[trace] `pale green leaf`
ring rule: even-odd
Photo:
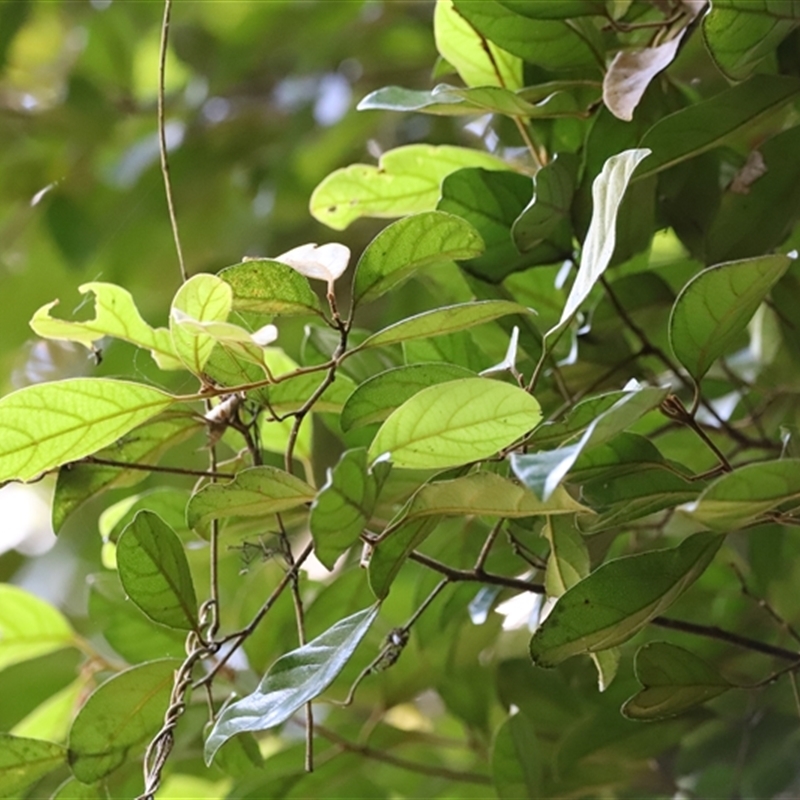
[[[99,282],[89,282],[78,287],[81,294],[92,293],[95,297],[95,317],[91,320],[70,322],[52,317],[49,311],[59,303],[55,300],[37,310],[30,322],[31,328],[42,338],[75,341],[90,349],[103,337],[110,336],[130,342],[149,351],[161,369],[181,369],[183,365],[175,352],[169,330],[162,328],[154,329],[143,320],[130,293],[115,284]]]
[[[792,259],[784,255],[770,255],[716,265],[703,270],[686,285],[675,302],[669,324],[670,339],[675,355],[696,381],[701,380],[715,360],[728,350],[742,332],[772,287],[788,269]]]
[[[559,597],[589,574],[590,560],[587,546],[582,536],[575,526],[573,517],[549,516],[542,532],[550,544],[550,549],[545,576],[545,589],[548,597]]]
[[[234,479],[227,483],[218,483],[206,485],[191,498],[187,507],[187,523],[193,528],[202,527],[212,520],[236,516],[264,516],[288,510],[311,502],[317,494],[311,486],[287,472],[270,466],[258,466],[240,471]]]
[[[509,314],[529,314],[530,310],[514,302],[503,300],[487,300],[442,307],[431,311],[421,313],[393,324],[368,337],[357,349],[381,347],[416,339],[442,335],[464,330]]]
[[[430,362],[393,368],[372,377],[357,387],[347,399],[341,412],[340,423],[343,431],[382,421],[393,411],[423,388],[452,380],[470,377],[476,377],[474,372],[455,364]]]
[[[486,40],[454,9],[452,0],[437,0],[434,15],[434,34],[437,50],[456,70],[467,86],[497,86],[512,90],[522,87],[522,60],[506,52],[492,42]]]
[[[441,183],[448,174],[465,167],[480,167],[491,170],[506,170],[510,167],[497,157],[476,150],[446,145],[439,146],[414,144],[388,151],[381,156],[378,166],[356,164],[333,172],[318,185],[311,196],[310,211],[315,218],[332,228],[342,230],[359,217],[391,218],[435,210],[439,197]]]
[[[621,710],[625,717],[640,720],[654,720],[677,715],[720,695],[733,686],[712,667],[692,653],[680,647],[664,642],[652,642],[639,649],[635,659],[635,669],[637,678],[644,688],[625,703]]]
[[[0,399],[0,481],[12,479],[28,480],[45,471],[93,453],[119,439],[135,427],[168,408],[176,399],[161,391],[142,384],[106,379],[78,378],[26,387]]]
[[[67,755],[66,750],[61,746],[52,742],[14,736],[7,733],[0,733],[0,797],[20,797],[22,792],[46,775],[65,764]]]
[[[246,311],[269,315],[321,314],[321,307],[318,298],[309,285],[308,279],[287,265],[274,260],[254,259],[223,269],[218,276],[229,283],[233,291],[232,308],[236,311]]]
[[[328,569],[332,569],[337,558],[350,547],[357,542],[372,514],[378,494],[386,476],[388,464],[377,464],[371,471],[368,466],[366,448],[356,448],[345,452],[333,469],[328,470],[326,483],[320,490],[312,505],[309,521],[309,526],[315,545],[315,555]]]
[[[553,667],[574,655],[605,650],[623,643],[636,634],[642,627],[672,604],[705,570],[722,544],[723,536],[707,534],[697,534],[688,538],[675,548],[626,556],[605,563],[562,595],[549,615],[533,635],[530,644],[531,657],[538,666]]]
[[[605,163],[601,173],[595,178],[592,187],[593,210],[590,224],[582,249],[579,268],[558,324],[548,331],[548,337],[562,330],[578,310],[608,266],[615,249],[617,213],[634,170],[652,152],[648,149],[640,148],[625,151],[609,158]]]
[[[598,676],[598,688],[600,692],[604,692],[610,685],[616,676],[620,662],[621,652],[619,648],[615,647],[610,649],[594,652],[589,654],[595,666]]]
[[[517,441],[537,425],[542,418],[539,403],[525,391],[515,386],[485,378],[466,378],[422,389],[391,414],[379,430],[369,449],[371,461],[385,453],[396,467],[434,469],[451,467],[488,458]]]
[[[201,375],[206,362],[210,356],[216,342],[213,336],[185,327],[180,321],[185,317],[197,322],[226,321],[232,307],[233,292],[229,284],[216,276],[208,274],[197,274],[181,285],[173,300],[170,316],[170,330],[176,353],[185,366],[196,375]]]
[[[140,511],[125,529],[117,542],[116,559],[120,580],[127,595],[149,618],[166,626],[183,630],[197,630],[198,624],[197,600],[189,566],[181,541],[171,527],[156,514],[149,511]]]
[[[175,672],[182,663],[177,659],[162,659],[135,666],[117,674],[99,686],[89,697],[75,719],[69,734],[69,763],[74,775],[82,782],[91,783],[113,772],[138,750],[142,749],[160,728],[169,703]]]
[[[275,662],[262,680],[255,692],[226,706],[217,718],[205,744],[205,761],[210,764],[219,748],[234,735],[247,731],[264,731],[282,723],[298,710],[318,696],[330,685],[346,664],[378,614],[379,606],[374,605],[339,621],[335,625],[307,644],[284,655]]]
[[[477,231],[466,221],[456,216],[438,211],[431,211],[405,218],[388,226],[376,236],[364,251],[356,267],[353,286],[353,303],[368,302],[397,287],[415,272],[451,260],[461,260],[478,256],[483,250],[483,243]]]
[[[23,589],[7,584],[0,584],[0,669],[16,663],[23,662],[72,645],[75,641],[75,636],[67,619],[53,606]]]
[[[515,482],[494,473],[481,472],[449,480],[430,483],[421,488],[415,495],[408,508],[405,519],[434,515],[451,516],[464,516],[468,515],[519,518],[547,514],[566,514],[589,510],[577,503],[563,488],[556,492],[546,501],[542,501],[532,492]]]
[[[74,778],[70,778],[59,786],[55,793],[50,798],[50,800],[108,800],[109,796],[105,787],[104,783],[100,782],[89,784],[85,784]]]
[[[754,125],[765,116],[794,99],[800,91],[800,80],[793,77],[763,74],[757,75],[742,83],[662,118],[645,133],[640,145],[652,151],[652,155],[633,180],[638,181],[720,145],[731,135],[747,127]]]
[[[778,461],[768,461],[745,465],[717,479],[704,491],[697,500],[683,509],[694,519],[714,530],[726,531],[746,526],[768,511],[778,508],[782,504],[800,498],[800,459],[786,459]]]

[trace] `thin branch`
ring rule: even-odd
[[[235,477],[235,473],[203,470],[197,470],[180,467],[161,466],[118,461],[92,456],[87,457],[70,464],[85,464],[152,472],[200,477],[231,479]]]
[[[167,50],[172,0],[165,0],[164,13],[162,24],[159,63],[158,108],[158,129],[161,166],[171,227],[177,254],[182,282],[186,281],[188,277],[186,270],[175,211],[172,190],[168,157],[165,124],[165,83]]]
[[[493,545],[500,531],[505,520],[501,518],[493,527],[489,533],[483,545],[475,564],[474,569],[477,573],[482,573]]]

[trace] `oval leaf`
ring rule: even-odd
[[[724,537],[710,534],[697,534],[688,538],[676,548],[633,555],[615,559],[604,564],[561,596],[550,614],[534,634],[529,644],[533,662],[542,667],[552,667],[575,655],[608,649],[628,640],[679,597],[704,571],[721,545]]]
[[[311,195],[310,210],[315,218],[332,228],[341,230],[360,217],[374,217],[389,218],[435,210],[439,197],[440,184],[448,174],[464,167],[479,167],[496,170],[508,170],[508,165],[498,158],[475,150],[452,146],[409,145],[385,152],[381,157],[378,166],[357,164],[333,172],[320,183]]]
[[[718,696],[734,686],[726,680],[711,666],[694,654],[680,647],[664,642],[652,642],[639,649],[635,659],[635,675],[644,688],[624,704],[621,710],[623,715],[631,719],[644,720],[655,720],[677,715]]]
[[[69,762],[75,776],[83,783],[92,783],[107,775],[122,765],[134,749],[145,744],[159,729],[169,702],[175,671],[182,663],[176,659],[162,659],[133,667],[116,675],[98,687],[90,696],[79,712],[71,728],[69,740]]]
[[[694,519],[714,530],[725,531],[742,527],[756,519],[765,512],[776,508],[784,502],[795,500],[800,496],[800,459],[787,459],[779,461],[755,463],[740,467],[716,480],[692,504],[682,507]]]
[[[483,242],[477,231],[466,221],[456,216],[438,211],[431,211],[402,219],[388,226],[376,236],[364,251],[356,266],[353,291],[354,303],[368,302],[396,287],[418,270],[451,260],[461,260],[478,256],[483,250]]]
[[[386,452],[396,467],[429,469],[446,468],[488,458],[515,442],[538,424],[541,419],[540,404],[525,391],[515,386],[484,378],[466,378],[423,389],[390,415],[378,432],[369,449],[371,461]]]
[[[432,311],[424,312],[389,326],[367,338],[356,350],[377,347],[382,347],[411,340],[443,335],[464,330],[509,314],[529,314],[530,310],[519,304],[504,300],[485,300],[442,307]]]
[[[7,733],[0,733],[0,797],[17,796],[44,776],[66,763],[66,749],[52,742],[14,736]]]
[[[330,685],[346,664],[378,614],[379,606],[374,605],[342,620],[307,644],[282,656],[272,665],[255,692],[225,707],[217,719],[206,741],[205,748],[205,764],[210,764],[219,748],[234,735],[247,731],[263,731],[282,723],[304,705],[318,696]]]
[[[29,660],[69,646],[74,643],[74,634],[68,621],[57,609],[45,601],[22,589],[8,584],[0,584],[0,670],[12,664]]]
[[[142,384],[106,379],[78,378],[26,387],[0,399],[0,480],[30,480],[45,471],[93,453],[122,437],[130,430],[169,407],[176,399],[160,391]]]
[[[770,255],[712,266],[702,271],[685,286],[675,302],[669,324],[670,338],[675,355],[697,382],[702,378],[716,359],[726,351],[744,329],[771,288],[787,270],[792,260],[788,255]]]
[[[287,472],[270,466],[259,466],[240,471],[233,480],[225,484],[211,484],[204,487],[191,498],[187,507],[187,520],[190,527],[195,528],[201,527],[214,519],[236,516],[264,516],[288,510],[312,501],[316,493],[311,486]]]
[[[141,511],[125,529],[117,542],[116,558],[120,580],[128,596],[149,618],[166,626],[183,630],[196,630],[198,625],[197,600],[189,566],[180,540],[171,527],[156,514],[149,511]]]
[[[233,291],[233,309],[237,311],[248,311],[267,315],[320,314],[321,310],[319,300],[312,290],[306,278],[287,265],[274,260],[258,259],[248,261],[223,269],[218,276],[229,284]]]

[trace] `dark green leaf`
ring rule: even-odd
[[[605,0],[538,0],[532,3],[527,0],[497,0],[501,5],[517,13],[532,19],[568,19],[576,17],[593,15],[606,16],[607,10]]]
[[[787,270],[792,259],[783,255],[772,255],[717,265],[704,270],[688,283],[676,300],[670,321],[670,338],[675,355],[696,381],[701,380],[716,359],[728,349],[744,329],[771,288]]]
[[[85,783],[91,783],[109,774],[122,765],[131,753],[141,747],[158,731],[168,706],[175,671],[181,662],[175,659],[161,659],[136,666],[119,673],[102,684],[93,692],[82,707],[71,728],[69,740],[69,762],[75,777]]]
[[[42,740],[18,737],[5,733],[0,733],[0,797],[20,796],[23,791],[35,783],[41,778],[66,763],[66,750],[60,745]]]
[[[344,619],[307,644],[279,658],[268,671],[255,692],[227,706],[217,718],[205,744],[205,763],[210,764],[216,752],[229,739],[240,732],[267,730],[283,722],[304,705],[320,695],[333,681],[348,661],[378,614],[379,606],[375,605]]]
[[[530,644],[531,657],[537,665],[547,667],[555,666],[571,656],[608,649],[628,640],[652,619],[672,604],[704,571],[721,545],[724,537],[708,534],[697,534],[688,538],[676,548],[649,552],[618,558],[604,564],[561,596],[550,614],[533,635]]]
[[[680,714],[725,692],[733,686],[714,669],[696,655],[680,647],[664,642],[652,642],[639,649],[635,661],[636,676],[644,688],[622,706],[622,713],[628,718],[642,720],[660,719]]]
[[[180,540],[173,530],[156,514],[146,511],[140,511],[118,540],[116,555],[120,579],[128,597],[149,617],[160,624],[183,630],[196,630],[198,625],[197,600],[189,566]]]
[[[281,315],[321,313],[319,300],[310,287],[308,279],[292,268],[277,261],[255,258],[227,268],[220,272],[219,276],[229,284],[233,291],[233,310],[244,311],[270,315]]]
[[[542,773],[541,745],[537,738],[535,729],[530,719],[523,713],[519,712],[508,718],[497,731],[493,744],[491,758],[493,784],[500,800],[515,800],[541,797]]]

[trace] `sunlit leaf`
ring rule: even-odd
[[[525,391],[515,386],[484,378],[466,378],[422,389],[391,414],[379,430],[369,449],[371,461],[386,452],[396,468],[445,468],[488,458],[514,442],[536,426],[541,419],[540,404]]]
[[[49,469],[81,458],[111,444],[135,427],[168,408],[176,400],[163,392],[142,384],[106,379],[78,378],[26,387],[0,399],[0,481],[11,479],[28,480]]]
[[[652,642],[639,649],[635,661],[636,676],[644,688],[623,705],[622,712],[626,717],[639,720],[653,720],[677,715],[720,695],[733,686],[712,667],[693,653],[682,648],[665,642]]]
[[[477,256],[483,251],[482,239],[470,224],[456,216],[438,211],[431,211],[405,218],[388,226],[367,246],[357,264],[353,287],[353,298],[355,303],[369,302],[401,284],[415,272],[449,260],[460,260]]]
[[[630,179],[639,164],[652,153],[649,149],[642,148],[625,151],[608,159],[601,172],[595,179],[592,186],[593,209],[590,225],[583,244],[579,268],[558,324],[548,331],[548,337],[563,329],[585,300],[610,263],[616,245],[616,220],[618,211]]]
[[[123,532],[117,544],[117,565],[121,582],[128,596],[145,614],[156,622],[174,628],[185,630],[196,630],[198,625],[197,601],[188,562],[180,540],[170,526],[157,515],[148,511],[140,511]]]
[[[755,3],[750,0],[715,0],[703,21],[703,32],[706,45],[717,66],[730,80],[739,81],[747,78],[764,58],[774,51],[777,46],[800,22],[800,11],[796,3],[783,0],[763,0]]]
[[[696,520],[714,530],[725,531],[745,526],[766,512],[778,508],[781,504],[798,499],[800,495],[800,459],[786,459],[778,461],[768,461],[744,465],[714,481],[700,496],[697,500],[683,508]]]
[[[197,375],[201,374],[215,344],[215,339],[210,335],[182,325],[181,321],[185,317],[198,322],[225,322],[231,310],[233,293],[230,285],[218,277],[210,274],[198,274],[183,283],[173,300],[170,316],[170,329],[175,350],[179,358],[190,371]]]
[[[75,636],[69,623],[60,611],[45,601],[18,587],[2,583],[0,587],[0,669],[19,662],[26,661],[75,644]]]
[[[85,783],[91,783],[109,774],[123,764],[130,754],[140,748],[158,731],[169,703],[174,673],[181,663],[178,659],[162,659],[135,666],[117,674],[99,686],[89,697],[74,720],[69,737],[69,763],[75,777]]]
[[[203,526],[212,520],[234,516],[264,516],[287,510],[311,502],[316,494],[311,486],[287,472],[267,465],[241,470],[231,482],[209,484],[193,495],[187,507],[187,519],[190,527],[197,528]]]
[[[627,641],[652,619],[662,613],[703,573],[722,543],[723,537],[709,534],[695,534],[675,548],[626,556],[606,562],[560,597],[550,614],[533,635],[530,644],[531,657],[538,666],[553,667],[574,655],[605,650]]]
[[[74,778],[70,778],[59,786],[55,793],[51,796],[50,800],[108,800],[108,793],[103,783],[101,782],[90,784],[83,783]]]
[[[230,285],[233,291],[232,307],[236,311],[247,311],[270,315],[271,314],[283,315],[321,313],[320,301],[309,286],[308,279],[290,267],[275,260],[254,259],[226,268],[220,272],[218,276]]]
[[[53,742],[65,742],[68,732],[76,711],[87,692],[87,679],[83,677],[74,681],[63,689],[50,697],[14,726],[10,732],[16,736],[47,740]]]
[[[361,216],[389,218],[435,210],[442,180],[452,172],[465,167],[482,167],[486,169],[507,170],[509,165],[494,156],[467,148],[414,144],[388,151],[381,156],[378,166],[356,164],[333,172],[318,185],[311,196],[310,209],[313,216],[321,222],[340,231]]]
[[[696,381],[700,381],[715,360],[725,352],[742,332],[769,291],[789,267],[792,258],[782,255],[772,255],[717,265],[703,270],[685,286],[676,300],[670,320],[670,339],[675,355]]]
[[[21,797],[23,791],[31,786],[44,776],[65,764],[67,754],[65,748],[52,742],[35,739],[19,737],[6,733],[0,733],[0,797]]]
[[[344,404],[340,419],[340,423],[344,431],[381,421],[408,399],[423,388],[452,380],[475,376],[474,372],[454,364],[432,362],[425,364],[413,364],[388,370],[372,377],[357,387]]]
[[[283,722],[304,705],[318,696],[331,684],[350,658],[378,614],[379,606],[374,605],[342,620],[307,644],[284,655],[275,662],[262,680],[255,692],[226,706],[217,718],[205,744],[205,761],[210,764],[219,748],[231,737],[241,732],[267,730]]]
[[[366,448],[358,448],[345,451],[334,468],[329,470],[326,482],[313,502],[309,520],[309,527],[315,543],[315,555],[328,569],[332,569],[337,558],[358,540],[372,514],[377,496],[386,476],[388,464],[377,464],[371,471],[368,465]]]
[[[541,746],[532,722],[525,713],[520,712],[512,715],[498,729],[492,746],[491,761],[493,783],[498,797],[502,800],[514,800],[541,797],[543,768]]]
[[[545,589],[549,597],[559,597],[589,574],[590,564],[588,549],[582,535],[575,527],[573,518],[567,517],[548,516],[543,532],[550,544],[550,549],[545,576]]]
[[[621,656],[621,652],[619,648],[616,647],[591,653],[589,655],[595,666],[598,676],[598,688],[600,692],[604,692],[610,685],[616,676],[618,669]]]
[[[130,293],[115,284],[96,282],[89,282],[78,287],[81,294],[92,293],[95,297],[95,317],[91,320],[70,322],[51,317],[50,310],[59,303],[54,301],[37,310],[30,322],[31,328],[40,336],[45,338],[75,341],[90,349],[103,337],[110,336],[127,341],[150,350],[155,362],[163,369],[181,369],[183,365],[175,352],[169,330],[162,328],[154,329],[143,320]]]
[[[421,313],[393,324],[368,337],[357,349],[362,349],[386,346],[416,339],[442,335],[464,330],[509,314],[529,314],[530,310],[514,302],[502,300],[487,300],[442,307],[431,311]]]
[[[452,0],[437,0],[434,15],[434,33],[437,49],[442,56],[454,67],[467,86],[498,86],[513,90],[522,87],[522,63],[519,58],[504,51],[492,42],[488,42],[454,9]]]
[[[746,81],[700,102],[696,103],[660,119],[645,135],[641,141],[641,146],[652,151],[652,155],[636,176],[635,180],[640,180],[720,145],[730,136],[740,130],[756,123],[767,114],[771,113],[796,97],[800,89],[800,80],[793,77],[763,74],[754,76]]]

